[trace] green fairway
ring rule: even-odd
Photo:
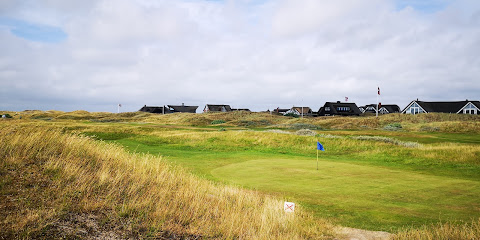
[[[339,220],[343,224],[347,223],[352,226],[361,228],[381,230],[391,230],[403,225],[418,225],[439,220],[466,219],[480,216],[480,203],[474,199],[480,199],[480,182],[427,175],[404,171],[393,170],[381,167],[363,166],[355,164],[343,163],[321,160],[317,172],[315,159],[265,159],[263,160],[253,160],[229,165],[215,169],[212,173],[215,177],[222,181],[262,191],[279,193],[284,196],[290,201],[297,201],[315,210],[318,216],[328,216]]]

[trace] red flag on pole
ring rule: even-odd
[[[378,95],[380,95],[380,90],[378,86]]]

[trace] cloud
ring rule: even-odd
[[[480,22],[480,5],[471,1],[454,1],[432,7],[436,11],[424,11],[414,2],[399,8],[397,2],[374,0],[368,1],[350,0],[327,2],[307,0],[259,1],[136,1],[118,0],[84,1],[67,4],[63,1],[44,0],[40,1],[9,1],[0,3],[0,17],[20,20],[37,26],[54,26],[69,36],[61,42],[47,43],[17,37],[7,28],[0,28],[0,109],[22,110],[27,108],[67,110],[116,111],[117,103],[122,103],[124,111],[137,111],[142,105],[184,104],[201,106],[207,103],[222,103],[255,110],[263,110],[302,104],[317,109],[327,101],[343,100],[345,96],[361,105],[375,102],[377,86],[382,89],[381,103],[396,103],[402,107],[417,98],[434,101],[447,100],[478,99],[480,84],[476,80],[480,70],[480,34],[477,29]]]

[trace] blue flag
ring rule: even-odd
[[[325,150],[322,144],[317,141],[317,150],[325,151]]]

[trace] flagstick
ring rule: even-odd
[[[318,169],[318,147],[317,149],[317,171]]]
[[[377,99],[376,112],[376,117],[378,117],[378,91],[377,93]]]

